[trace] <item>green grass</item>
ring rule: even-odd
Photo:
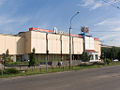
[[[26,61],[27,62],[9,62],[4,65],[28,65],[30,63]]]
[[[50,73],[57,72],[69,71],[74,70],[88,69],[91,68],[97,68],[100,66],[96,65],[92,65],[94,66],[75,66],[71,69],[68,68],[70,67],[62,67],[58,68],[60,67],[54,68],[48,68],[46,73],[46,69],[44,68],[40,70],[41,69],[27,70],[26,72],[22,73],[23,72],[16,74],[6,74],[2,76],[1,74],[0,77],[1,78],[13,77],[20,76],[25,76],[29,75],[42,74]]]
[[[120,62],[112,62],[108,65],[106,64],[105,66],[109,66],[120,65]]]
[[[104,64],[106,65],[90,65],[86,66],[88,65],[84,66],[75,66],[71,68],[73,69],[69,69],[69,67],[62,67],[58,68],[60,67],[52,68],[48,68],[46,73],[46,68],[38,69],[28,70],[24,72],[21,72],[17,74],[6,74],[2,76],[1,74],[0,77],[1,78],[6,78],[10,77],[23,76],[32,75],[39,74],[43,74],[57,72],[69,71],[74,70],[80,70],[85,69],[98,68],[102,67],[106,66],[104,67],[109,66],[120,65],[120,62],[113,62],[108,65]]]

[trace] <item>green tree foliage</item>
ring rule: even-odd
[[[6,57],[10,56],[9,55],[9,50],[7,48],[6,53]]]
[[[101,55],[101,59],[106,59],[107,58],[112,60],[117,59],[119,59],[120,61],[120,48],[118,47],[114,47],[110,48],[102,47],[101,51],[102,49]]]
[[[9,54],[9,50],[7,48],[5,55],[5,63],[8,62],[13,62],[13,60],[12,60],[10,55]]]
[[[29,68],[31,66],[35,66],[36,62],[35,57],[35,48],[33,48],[33,50],[31,54],[30,55]]]
[[[120,50],[118,53],[117,59],[120,61]]]
[[[81,59],[83,62],[87,62],[91,60],[90,59],[91,55],[87,55],[89,54],[87,52],[83,52],[82,56],[81,54]]]

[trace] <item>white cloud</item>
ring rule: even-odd
[[[84,3],[81,5],[85,7],[90,5],[94,4],[94,0],[83,0]]]
[[[105,35],[100,38],[100,40],[103,40],[111,38],[117,36],[119,34],[107,34],[109,35]]]
[[[114,4],[120,2],[120,0],[110,0],[112,1],[107,1],[109,5],[110,4]]]
[[[103,25],[107,22],[105,21],[106,20],[102,21],[94,25],[94,26],[98,26]]]
[[[2,25],[14,23],[23,23],[28,21],[30,19],[27,17],[23,17],[15,18],[7,16],[0,16],[0,25]]]
[[[80,6],[87,7],[91,9],[89,10],[94,10],[102,6],[102,2],[93,0],[83,0],[83,4],[79,5]]]
[[[100,22],[94,25],[95,26],[100,26],[105,25],[103,26],[107,25],[111,26],[112,25],[120,25],[120,21],[119,18],[115,18],[111,19],[107,19]]]
[[[116,27],[118,28],[113,28],[114,31],[120,31],[120,27]]]
[[[20,31],[21,29],[25,30],[25,29],[21,27],[24,27],[26,23],[30,20],[30,17],[15,17],[11,16],[13,17],[7,16],[0,16],[0,23],[1,33],[12,34],[14,33],[15,35],[16,31]]]
[[[101,0],[82,0],[83,4],[78,4],[78,6],[81,6],[89,8],[90,10],[94,10],[101,7],[106,6],[111,6],[109,5],[113,4],[111,5],[116,4],[120,2],[120,0],[115,0],[117,1],[113,0],[106,0],[105,2]],[[106,2],[107,2],[107,3],[106,4]]]
[[[119,33],[110,33],[105,35],[104,35],[100,37],[100,39],[103,45],[104,44],[112,46],[120,46],[120,41],[119,37],[120,39]]]
[[[94,10],[102,6],[102,3],[95,3],[93,7],[90,8],[93,10]]]

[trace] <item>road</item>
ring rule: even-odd
[[[120,66],[112,66],[110,67],[106,67],[94,69],[90,69],[74,71],[64,72],[52,73],[48,74],[44,74],[32,76],[21,77],[13,78],[4,79],[0,79],[0,90],[120,90]]]

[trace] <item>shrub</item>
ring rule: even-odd
[[[83,63],[78,66],[91,66],[93,64],[89,63]]]
[[[35,48],[33,48],[33,51],[30,55],[29,68],[31,66],[35,66],[36,62],[35,55]]]
[[[83,62],[87,62],[91,60],[90,59],[91,55],[90,56],[87,52],[83,52],[82,56],[81,54],[81,59]]]
[[[9,68],[4,70],[4,74],[18,74],[19,72],[20,71],[15,68]]]
[[[105,59],[104,62],[107,64],[111,63],[113,61],[109,59]]]
[[[7,49],[5,56],[5,58],[4,63],[11,62],[13,62],[13,60],[12,60],[10,55],[9,54],[9,50]]]
[[[93,65],[105,65],[105,63],[101,62],[94,62]]]
[[[0,69],[0,74],[1,76],[2,72]]]

